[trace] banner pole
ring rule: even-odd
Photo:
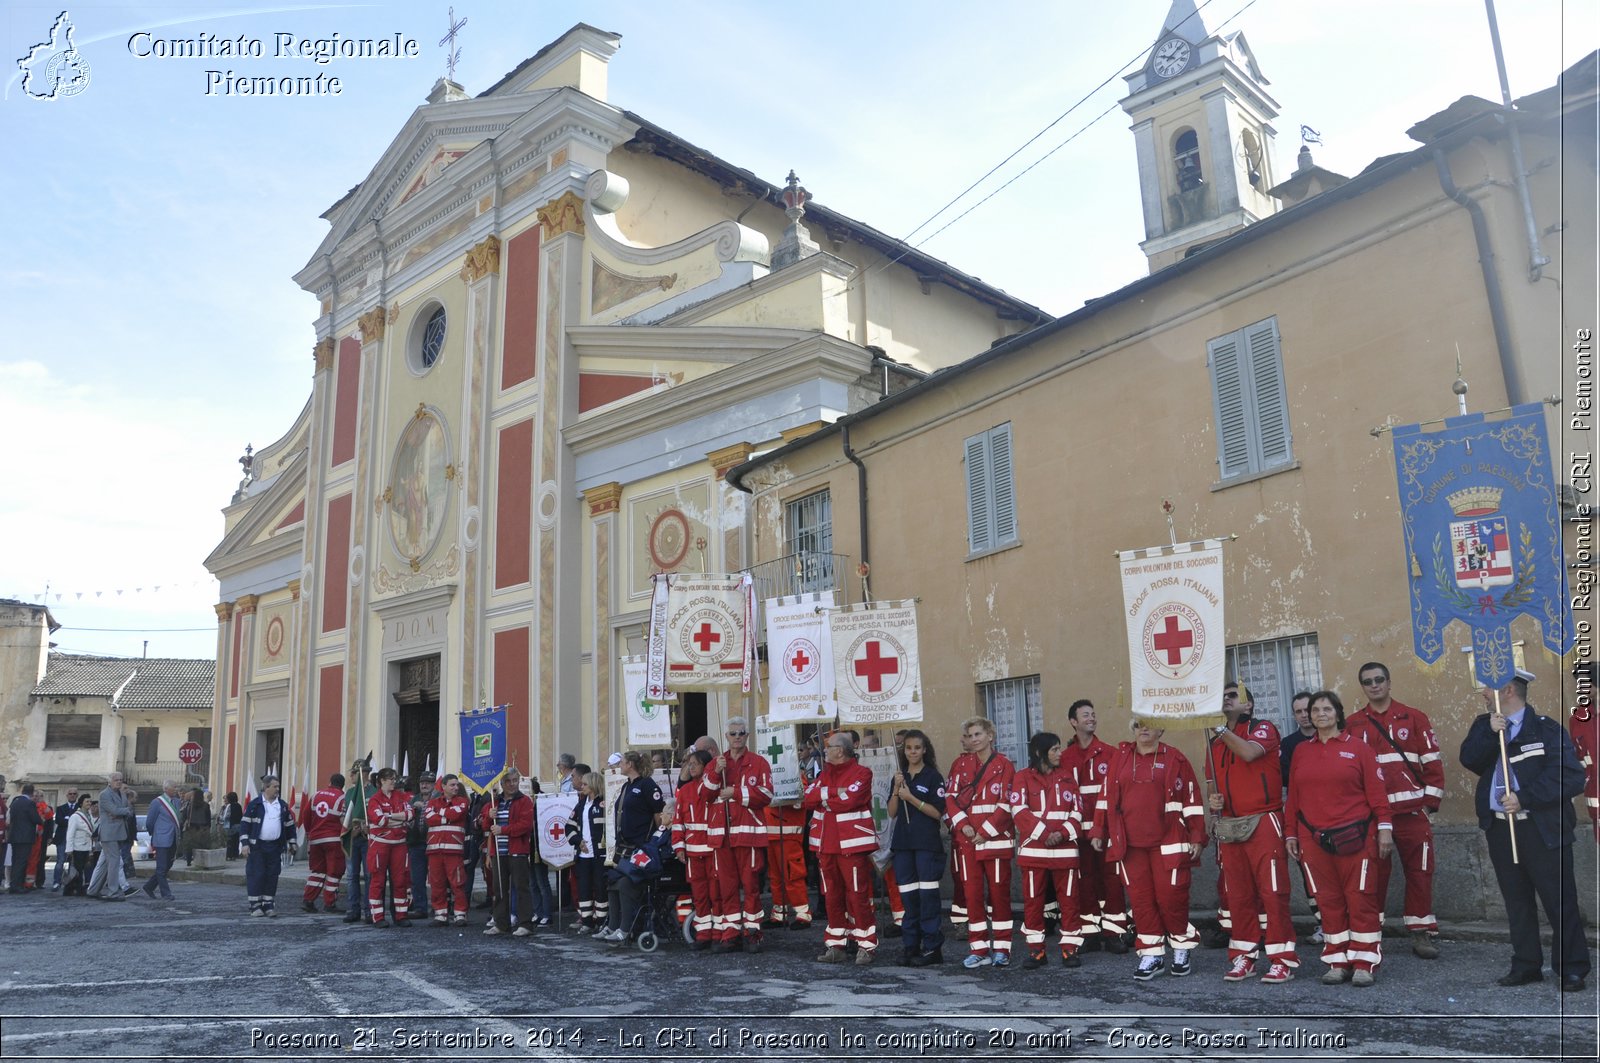
[[[1509,793],[1513,779],[1509,769],[1509,762],[1506,733],[1503,728],[1499,733],[1501,769],[1505,784],[1505,791]],[[1511,844],[1513,863],[1520,863],[1515,826],[1514,814],[1507,812],[1507,821]],[[1500,701],[1499,691],[1497,688],[1494,692],[1494,710],[1496,715],[1504,716]]]

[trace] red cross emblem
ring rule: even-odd
[[[782,661],[784,672],[790,682],[798,685],[806,683],[816,678],[818,670],[819,653],[814,643],[805,638],[795,638],[786,647]]]
[[[803,672],[812,661],[806,655],[802,648],[796,652],[790,663],[796,671]]]
[[[1143,624],[1142,643],[1146,661],[1153,671],[1168,679],[1182,678],[1194,670],[1203,657],[1206,641],[1204,622],[1198,612],[1185,603],[1169,601],[1154,607]]]
[[[713,630],[709,622],[703,622],[697,632],[692,636],[692,640],[698,645],[702,653],[709,653],[714,645],[721,642],[722,636]]]
[[[865,658],[854,662],[854,671],[857,676],[866,679],[868,691],[872,693],[882,692],[883,676],[898,674],[900,670],[899,659],[891,653],[888,657],[883,655],[883,644],[875,639],[867,643]]]
[[[558,817],[550,819],[547,830],[547,834],[552,842],[559,843],[565,839],[566,835],[566,822]]]

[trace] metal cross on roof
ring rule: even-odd
[[[455,81],[455,69],[460,57],[460,50],[454,47],[456,37],[459,30],[467,24],[468,19],[464,17],[459,20],[455,19],[453,6],[448,9],[449,29],[447,33],[439,42],[439,46],[447,48],[447,76],[450,81]]]

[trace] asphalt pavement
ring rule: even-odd
[[[1510,959],[1502,928],[1446,928],[1440,960],[1420,961],[1401,939],[1389,939],[1377,987],[1324,986],[1312,946],[1302,946],[1300,975],[1289,984],[1224,983],[1225,951],[1199,950],[1190,977],[1135,981],[1133,955],[1090,954],[1079,968],[963,970],[961,941],[950,941],[945,966],[915,969],[897,966],[898,942],[887,938],[872,967],[818,965],[822,928],[770,931],[760,954],[712,955],[666,939],[655,953],[605,945],[566,929],[541,930],[526,939],[482,936],[485,913],[475,908],[469,928],[373,928],[299,910],[304,863],[285,869],[276,919],[247,918],[241,868],[178,874],[171,903],[137,897],[114,904],[46,893],[0,897],[0,1060],[463,1059],[1042,1059],[1518,1059],[1596,1058],[1597,990],[1563,995],[1553,981],[1509,990],[1494,984]]]

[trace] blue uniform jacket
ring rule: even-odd
[[[908,802],[902,801],[894,824],[890,851],[927,851],[942,853],[943,849],[940,820],[933,819],[918,810]],[[922,770],[908,780],[909,788],[919,801],[941,811],[945,805],[944,778],[931,766],[925,764]]]
[[[260,796],[256,796],[251,801],[245,811],[244,819],[241,824],[241,845],[253,848],[258,844],[264,812],[264,799]],[[296,829],[292,812],[289,807],[288,801],[281,798],[279,802],[282,823],[279,843],[286,845],[294,842],[296,838]]]
[[[1576,818],[1571,801],[1584,791],[1585,774],[1569,735],[1559,722],[1537,714],[1530,705],[1518,735],[1507,742],[1510,772],[1515,778],[1514,791],[1547,848],[1554,849],[1572,844]],[[1475,792],[1475,805],[1481,828],[1487,831],[1495,818],[1490,803],[1491,784],[1500,755],[1500,743],[1489,724],[1489,713],[1476,717],[1460,749],[1461,764],[1479,776]]]

